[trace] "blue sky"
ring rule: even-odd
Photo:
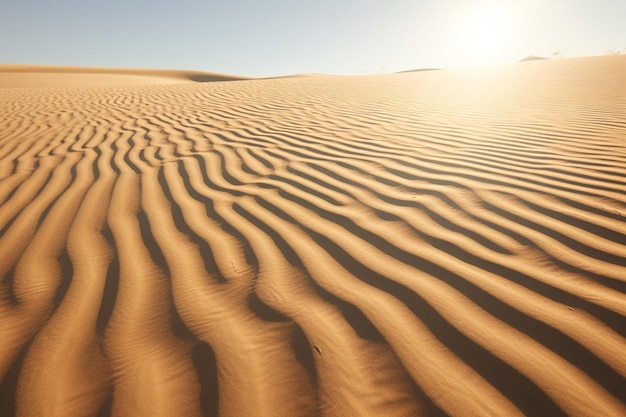
[[[608,51],[626,49],[626,0],[323,0],[311,1],[283,0],[249,1],[245,0],[219,1],[184,0],[171,1],[125,0],[94,1],[86,0],[1,0],[0,5],[0,63],[192,69],[255,76],[266,76],[305,73],[353,74],[387,72],[428,67],[450,68],[512,62],[531,54],[549,56],[557,50],[567,56],[602,55]]]

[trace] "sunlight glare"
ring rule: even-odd
[[[477,6],[460,17],[458,27],[458,42],[463,60],[467,65],[472,66],[488,65],[502,62],[513,37],[513,17],[510,11],[502,4],[489,3]]]

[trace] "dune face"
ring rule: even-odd
[[[626,56],[583,59],[548,60],[483,70],[441,71],[353,77],[311,77],[203,83],[76,84],[40,87],[0,89],[0,415],[18,416],[626,416]]]
[[[60,87],[111,86],[153,84],[164,84],[198,82],[236,81],[248,78],[243,77],[197,71],[179,70],[125,69],[90,67],[73,67],[29,65],[0,65],[0,89],[7,88],[23,88]]]

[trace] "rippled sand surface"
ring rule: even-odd
[[[603,57],[537,61],[480,70],[433,71],[371,76],[318,76],[222,82],[229,77],[173,72],[82,73],[13,67],[0,72],[0,200],[0,414],[10,416],[234,416],[626,416],[626,56]]]

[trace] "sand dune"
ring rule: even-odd
[[[129,69],[94,67],[50,66],[32,65],[0,65],[0,88],[73,87],[96,86],[112,86],[150,84],[167,84],[185,82],[201,82],[234,81],[250,79],[246,77],[198,71],[182,70]]]
[[[110,70],[79,72],[64,68],[2,67],[0,76],[0,124],[0,415],[15,416],[625,416],[626,408],[626,56],[535,61],[487,69],[414,72],[358,77],[304,77],[218,82],[238,78],[180,71]]]

